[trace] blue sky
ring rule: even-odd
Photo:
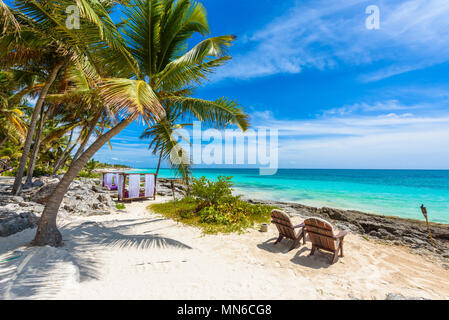
[[[196,96],[211,99],[226,96],[237,99],[250,115],[253,128],[270,127],[279,129],[279,164],[281,168],[352,168],[391,169],[449,169],[449,18],[449,2],[445,0],[376,0],[364,1],[356,0],[328,1],[203,0],[208,11],[212,35],[233,34],[239,37],[230,52],[234,59],[217,72],[206,85],[198,90]],[[133,124],[112,140],[112,151],[106,146],[99,151],[95,159],[111,163],[120,163],[142,168],[153,168],[158,160],[147,151],[147,142],[138,138],[144,126]],[[380,30],[368,30],[364,24],[368,16],[365,10],[371,4],[380,8]]]

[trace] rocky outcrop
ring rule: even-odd
[[[5,237],[29,228],[32,228],[36,226],[43,208],[44,207],[36,203],[27,203],[22,197],[10,196],[0,196],[0,237]]]
[[[157,195],[160,196],[164,196],[173,197],[173,191],[172,189],[170,180],[167,179],[159,178],[157,182]],[[180,199],[184,197],[185,197],[187,190],[187,186],[181,184],[175,183],[174,186],[174,191],[176,199]]]
[[[4,237],[21,231],[28,228],[32,228],[36,227],[45,204],[59,182],[59,178],[53,178],[43,177],[32,182],[33,184],[24,189],[21,197],[13,197],[8,194],[11,181],[7,179],[2,179],[0,183],[0,236]],[[85,216],[109,214],[115,210],[115,203],[112,197],[114,193],[105,188],[101,187],[99,180],[87,179],[80,179],[72,182],[61,204],[58,216],[63,217],[69,217],[72,215]]]
[[[33,228],[37,226],[38,221],[46,203],[58,184],[61,177],[52,178],[50,177],[43,177],[34,180],[32,184],[26,186],[21,197],[14,197],[9,195],[13,181],[12,178],[3,177],[0,181],[0,236],[5,237],[21,231],[28,228]],[[82,178],[72,182],[61,204],[58,216],[62,217],[102,215],[110,214],[116,210],[116,204],[113,198],[117,196],[117,191],[111,191],[101,186],[100,180],[96,179],[88,179]],[[170,180],[165,179],[158,179],[157,186],[157,196],[173,196]],[[186,187],[180,184],[174,184],[175,196],[178,200],[186,195]]]
[[[435,254],[444,259],[449,259],[449,225],[438,224],[434,223],[431,224],[431,232],[435,242],[435,246],[433,246],[428,234],[427,225],[422,221],[375,215],[352,210],[344,210],[329,208],[316,208],[294,203],[258,200],[247,199],[251,203],[258,203],[271,205],[279,207],[288,213],[294,215],[298,215],[304,218],[315,216],[320,217],[327,220],[341,229],[345,229],[362,235],[366,238],[384,242],[395,245],[404,245],[414,249],[416,253],[430,253]]]

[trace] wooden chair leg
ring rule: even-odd
[[[311,251],[310,256],[314,255],[316,248],[313,244],[312,247]]]
[[[332,259],[332,264],[336,263],[338,259],[338,256],[339,250],[337,250],[334,252],[333,261]]]
[[[340,256],[343,257],[344,257],[343,248],[343,241],[341,241],[340,244]]]
[[[280,242],[283,238],[282,234],[281,236],[280,234],[279,236],[275,243],[274,242],[275,245]]]
[[[299,246],[300,246],[301,237],[298,237],[298,238],[294,240],[292,245],[290,249],[289,248],[289,252],[293,250],[294,249],[295,249]]]

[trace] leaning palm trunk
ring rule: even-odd
[[[119,133],[132,122],[135,118],[127,118],[101,136],[75,161],[70,167],[49,198],[39,221],[37,232],[31,245],[40,246],[48,245],[56,247],[62,245],[62,236],[57,228],[56,223],[57,214],[61,203],[71,183],[93,155],[106,143],[113,137]]]
[[[83,152],[93,132],[94,131],[98,121],[100,119],[101,115],[101,113],[100,112],[97,116],[96,115],[92,121],[92,122],[88,128],[87,134],[85,138],[77,151],[74,156],[72,162],[76,161]]]
[[[52,173],[53,177],[54,176],[61,166],[67,159],[68,156],[72,151],[76,145],[77,145],[78,141],[71,146],[70,145],[72,141],[74,130],[72,130],[70,134],[69,140],[65,149],[57,161]]]
[[[64,167],[66,163],[69,156],[76,146],[78,144],[74,144],[74,145],[62,155],[61,156],[53,170],[53,175],[54,177],[59,169]]]
[[[42,140],[42,133],[44,124],[46,120],[47,116],[50,111],[51,110],[47,110],[47,112],[44,112],[44,108],[42,108],[40,118],[39,126],[35,136],[35,141],[30,157],[27,170],[27,176],[26,183],[24,184],[28,185],[32,183],[32,180],[36,162],[38,153],[39,151]]]
[[[47,95],[49,89],[55,80],[57,75],[59,71],[62,67],[65,61],[59,61],[53,68],[42,90],[36,103],[30,123],[29,128],[28,126],[27,134],[18,168],[13,187],[12,192],[13,195],[20,195],[22,188],[22,179],[24,172],[29,153],[33,138],[34,132],[36,127],[37,119]]]

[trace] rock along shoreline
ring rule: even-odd
[[[442,258],[444,262],[449,262],[449,225],[445,224],[430,223],[432,236],[435,242],[435,248],[429,237],[426,223],[423,221],[371,214],[353,210],[344,210],[324,207],[322,208],[311,207],[297,203],[266,200],[246,199],[249,203],[270,205],[278,207],[291,215],[296,215],[303,218],[312,217],[319,217],[327,220],[341,230],[347,230],[361,235],[368,240],[384,242],[389,244],[406,246],[412,248],[415,253],[420,254],[426,254],[430,253]]]

